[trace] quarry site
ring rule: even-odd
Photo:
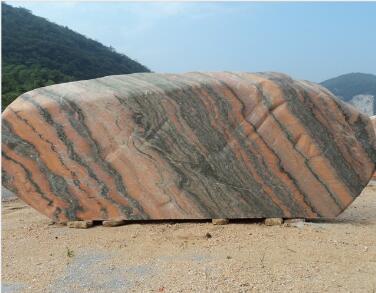
[[[222,1],[210,3],[198,1],[165,2],[119,1],[8,1],[1,3],[1,82],[1,230],[1,293],[31,293],[214,292],[289,292],[296,293],[327,292],[376,293],[376,64],[375,54],[376,2],[338,3]]]

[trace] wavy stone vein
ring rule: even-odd
[[[273,73],[225,73],[153,74],[149,73],[106,77],[45,87],[23,94],[4,111],[2,127],[3,154],[2,159],[3,185],[40,212],[57,221],[92,219],[96,220],[119,219],[135,220],[144,219],[261,218],[266,217],[303,218],[334,217],[341,213],[360,193],[367,184],[375,170],[376,152],[376,140],[370,119],[337,99],[322,86],[304,81],[296,81],[283,74]]]

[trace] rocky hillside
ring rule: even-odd
[[[363,112],[371,116],[376,113],[376,75],[371,74],[357,73],[350,73],[333,78],[325,81],[320,84],[324,86],[334,93],[335,95],[339,97],[345,101],[350,103]]]

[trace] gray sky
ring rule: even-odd
[[[223,3],[171,2],[149,3],[108,2],[7,2],[13,6],[20,6],[29,9],[35,14],[70,28],[117,50],[140,62],[156,72],[217,71],[223,70],[236,71],[278,71],[286,73],[296,78],[320,82],[326,79],[350,72],[376,73],[376,3],[249,3],[231,2]]]

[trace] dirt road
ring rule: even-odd
[[[19,201],[5,202],[2,207],[2,292],[287,292],[376,292],[376,186],[368,186],[361,196],[335,221],[310,222],[297,227],[275,226],[269,227],[259,223],[231,223],[225,226],[214,226],[210,223],[176,223],[133,224],[120,227],[108,228],[100,226],[85,230],[71,229],[64,226],[51,225],[49,220]]]

